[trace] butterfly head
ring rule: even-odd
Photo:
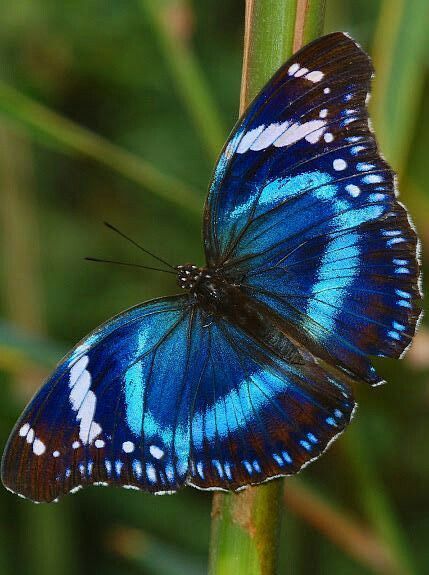
[[[178,284],[181,288],[186,290],[195,291],[197,286],[202,280],[211,278],[209,271],[205,268],[201,268],[195,265],[191,264],[184,264],[176,267],[178,274],[177,278]]]

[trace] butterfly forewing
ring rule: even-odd
[[[416,236],[405,211],[396,199],[394,173],[378,152],[374,136],[369,128],[367,106],[372,70],[368,56],[346,34],[336,33],[317,40],[304,48],[282,67],[254,101],[230,138],[221,156],[207,200],[204,231],[207,260],[214,266],[220,266],[230,281],[240,283],[245,293],[275,310],[283,320],[285,331],[295,337],[318,357],[323,358],[355,378],[375,385],[383,381],[371,365],[369,354],[397,357],[409,346],[421,309]]]

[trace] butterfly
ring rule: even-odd
[[[295,473],[320,456],[351,420],[356,406],[351,386],[357,381],[376,386],[383,382],[371,362],[371,356],[399,358],[411,343],[421,311],[417,236],[405,209],[397,200],[394,172],[380,155],[368,121],[367,102],[373,70],[367,54],[345,33],[333,33],[310,43],[283,65],[253,101],[230,135],[216,166],[204,210],[203,231],[206,265],[202,268],[189,264],[175,267],[181,294],[145,302],[112,318],[85,338],[63,359],[20,417],[9,439],[2,462],[2,481],[8,489],[34,501],[47,502],[91,484],[115,485],[157,493],[174,492],[187,484],[205,490],[235,490]]]

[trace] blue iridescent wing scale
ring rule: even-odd
[[[284,328],[316,356],[340,367],[350,376],[374,384],[383,382],[372,366],[369,355],[399,357],[411,342],[421,311],[417,238],[405,210],[396,198],[394,174],[377,149],[375,138],[368,125],[367,102],[373,70],[368,57],[346,34],[336,33],[319,39],[305,47],[280,69],[251,105],[226,144],[215,172],[206,205],[204,233],[207,258],[211,266],[220,268],[229,281],[239,284],[248,295],[267,305],[282,317]]]

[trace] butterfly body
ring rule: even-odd
[[[379,152],[368,122],[367,102],[373,70],[368,56],[349,36],[335,32],[308,45],[282,66],[254,100],[233,131],[220,156],[207,197],[203,225],[206,267],[185,264],[176,268],[181,295],[149,301],[121,313],[92,332],[65,357],[22,414],[10,436],[2,461],[2,480],[8,489],[35,501],[51,501],[82,486],[100,483],[135,488],[155,493],[174,492],[187,484],[203,489],[237,490],[281,476],[292,475],[320,456],[349,423],[356,408],[350,381],[378,385],[384,381],[372,364],[372,356],[399,358],[408,348],[421,315],[420,265],[418,258],[418,240],[405,208],[397,201],[394,174]]]

